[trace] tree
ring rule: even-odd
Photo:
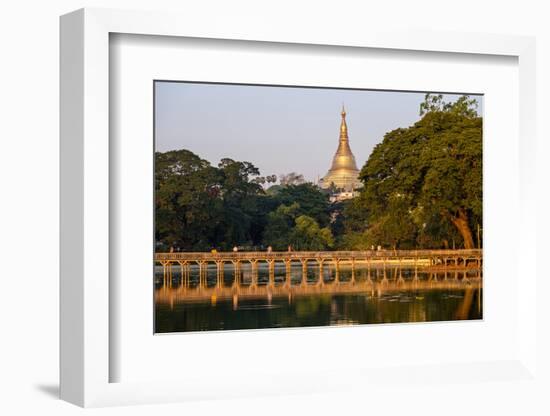
[[[432,94],[426,94],[424,102],[420,104],[420,109],[419,114],[422,116],[428,113],[443,112],[452,112],[473,118],[477,117],[478,102],[474,99],[470,99],[467,95],[461,96],[455,103],[448,103],[443,101],[443,95],[441,94],[436,95]]]
[[[317,222],[313,218],[306,215],[301,215],[295,219],[295,226],[291,232],[290,239],[290,243],[296,250],[317,251],[328,249],[332,247],[334,243],[334,239],[330,230],[328,227],[321,228]]]
[[[269,213],[267,222],[264,233],[264,245],[270,246],[275,250],[285,250],[290,243],[291,245],[291,237],[292,229],[299,214],[300,208],[299,203],[294,203],[289,205],[280,204],[277,209]]]
[[[206,161],[189,151],[185,150],[179,150],[155,154],[155,181],[156,239],[165,245],[185,250],[198,249],[208,249],[212,241],[216,239],[216,234],[222,210],[222,205],[219,196],[221,188],[221,177],[217,169],[213,167]]]
[[[481,223],[482,209],[482,120],[477,114],[474,101],[465,96],[452,103],[445,103],[440,96],[432,96],[428,94],[421,106],[422,119],[409,128],[396,129],[386,134],[383,141],[375,147],[359,176],[364,183],[361,197],[344,212],[351,218],[349,229],[357,233],[368,231],[367,236],[380,238],[383,244],[394,246],[405,246],[410,244],[414,235],[417,243],[431,241],[425,237],[429,231],[437,231],[441,239],[438,244],[448,244],[449,238],[455,237],[444,224],[452,224],[465,248],[474,248],[474,243],[471,229],[474,224]],[[442,230],[448,235],[441,235]]]
[[[263,213],[259,208],[258,198],[264,194],[262,186],[254,180],[260,175],[259,169],[249,162],[241,162],[226,158],[221,160],[218,166],[222,178],[221,183],[221,195],[223,206],[223,239],[217,244],[225,249],[244,243],[252,244],[257,243],[261,233],[257,231],[258,224],[263,223]]]
[[[299,206],[299,215],[307,215],[312,217],[323,227],[328,225],[330,219],[329,212],[330,206],[328,196],[320,190],[317,186],[310,183],[305,183],[296,185],[288,185],[280,188],[274,196],[279,204],[290,205],[297,203]]]
[[[305,181],[303,175],[295,172],[290,172],[292,173],[285,174],[281,174],[280,177],[280,184],[284,186],[293,185],[299,185],[305,183]]]
[[[222,159],[217,168],[188,150],[179,150],[155,154],[155,229],[157,241],[166,249],[170,247],[183,250],[208,250],[214,247],[228,249],[235,245],[246,244],[260,244],[267,219],[267,213],[275,208],[275,202],[265,196],[262,186],[253,180],[259,176],[259,171],[252,163],[235,161],[231,159]]]

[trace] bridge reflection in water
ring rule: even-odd
[[[482,286],[481,253],[463,252],[454,256],[449,251],[430,256],[387,256],[326,258],[319,262],[317,257],[295,261],[299,253],[292,253],[295,257],[255,262],[225,260],[199,262],[180,259],[192,253],[169,253],[170,261],[157,255],[158,264],[155,275],[155,332],[174,332],[204,330],[329,325],[361,323],[426,321],[435,320],[478,319],[482,318]],[[227,261],[233,267],[224,267]],[[303,313],[316,305],[308,314]],[[242,259],[244,253],[238,253]]]

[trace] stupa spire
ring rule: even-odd
[[[340,141],[344,140],[348,140],[348,133],[346,121],[346,113],[345,108],[343,103],[342,105],[342,109],[341,114],[342,120],[341,118],[340,135]]]
[[[337,150],[333,157],[331,168],[322,180],[322,187],[327,188],[333,184],[338,188],[348,190],[352,190],[362,186],[358,179],[358,171],[355,159],[350,147],[348,133],[348,129],[346,121],[346,112],[344,104],[342,103],[340,132],[338,146]]]

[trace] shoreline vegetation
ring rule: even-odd
[[[452,103],[444,102],[441,95],[427,95],[420,105],[421,119],[411,126],[396,129],[385,134],[383,139],[374,149],[358,175],[363,184],[358,196],[344,201],[330,203],[330,196],[339,190],[334,187],[325,191],[313,183],[307,183],[299,173],[263,176],[253,163],[223,158],[216,167],[187,149],[155,153],[155,235],[157,252],[171,252],[252,251],[296,251],[371,250],[379,247],[386,250],[415,249],[473,249],[482,247],[482,118],[477,114],[476,101],[464,96]]]

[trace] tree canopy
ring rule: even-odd
[[[265,218],[264,205],[261,199],[264,194],[262,186],[253,180],[259,176],[259,170],[251,163],[235,161],[231,159],[222,159],[217,168],[188,150],[180,150],[156,154],[155,173],[156,199],[156,238],[161,245],[175,247],[184,250],[206,250],[216,247],[227,249],[233,244],[245,243],[252,244],[259,241]]]
[[[276,182],[276,175],[261,176],[258,168],[251,163],[224,158],[216,167],[188,150],[178,150],[155,154],[155,176],[156,240],[162,249],[173,248],[186,251],[201,251],[213,249],[229,250],[236,245],[257,248],[270,246],[285,250],[290,245],[295,249],[327,249],[333,245],[332,235],[327,226],[329,222],[329,197],[313,184],[303,182],[303,176],[295,173],[290,175],[293,179],[277,186],[277,192],[265,192],[262,185]]]
[[[421,119],[413,125],[388,132],[372,152],[358,175],[364,186],[358,196],[347,201],[329,202],[330,192],[304,180],[303,175],[295,172],[279,175],[279,184],[275,175],[262,176],[258,168],[249,162],[223,158],[216,167],[187,149],[155,154],[155,179],[156,239],[160,249],[173,248],[186,251],[229,250],[235,245],[250,249],[271,247],[276,250],[286,250],[289,245],[295,250],[368,249],[380,245],[387,248],[438,248],[451,246],[471,248],[480,243],[479,234],[482,221],[482,119],[477,112],[477,102],[464,95],[453,103],[444,102],[442,95],[428,95],[420,106]]]
[[[475,244],[472,229],[481,223],[482,211],[482,120],[476,112],[476,102],[465,95],[453,103],[445,103],[441,95],[435,96],[428,94],[420,107],[421,119],[411,127],[396,129],[386,134],[382,142],[376,146],[360,174],[364,187],[359,198],[350,202],[344,210],[350,235],[346,243],[352,247],[381,244],[395,248],[424,246],[429,247],[448,246],[451,239],[466,248],[473,248]]]

